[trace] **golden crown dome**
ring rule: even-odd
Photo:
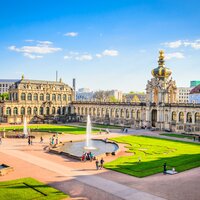
[[[168,68],[165,67],[165,64],[164,57],[165,59],[164,52],[162,49],[160,52],[159,50],[159,54],[158,67],[152,70],[152,72],[151,72],[154,77],[162,79],[167,78],[171,75],[172,71]]]

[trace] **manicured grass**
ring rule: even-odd
[[[127,144],[127,152],[133,153],[128,156],[123,156],[111,162],[105,164],[105,167],[116,171],[131,175],[138,177],[143,177],[162,172],[163,170],[163,165],[166,161],[167,165],[167,169],[171,169],[174,167],[176,171],[181,172],[193,168],[200,166],[200,144],[193,144],[185,142],[174,141],[165,139],[159,139],[150,137],[140,136],[124,136],[111,139],[117,142]],[[141,158],[141,162],[138,162],[139,158]]]
[[[60,191],[55,189],[36,180],[31,178],[22,178],[24,179],[11,180],[13,181],[0,182],[0,199],[3,200],[29,200],[33,199],[42,200],[60,200],[69,197],[69,196]]]
[[[85,134],[86,132],[86,128],[80,127],[66,126],[58,125],[54,125],[40,124],[38,125],[28,125],[28,129],[29,128],[32,130],[30,131],[47,132],[56,132],[60,133],[75,134]],[[1,131],[5,129],[6,131],[13,130],[17,131],[21,131],[23,130],[23,126],[10,126],[8,127],[1,127],[0,130]],[[98,132],[98,130],[93,129],[92,132],[94,133]]]
[[[159,134],[162,135],[171,137],[182,138],[192,139],[195,137],[193,136],[185,135],[181,134],[169,133],[163,133]]]
[[[121,129],[122,127],[123,126],[110,125],[96,124],[92,124],[93,127],[105,129],[107,128],[112,129]],[[86,126],[86,123],[78,123],[78,125],[85,126]]]

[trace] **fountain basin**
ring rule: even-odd
[[[118,144],[114,142],[110,142],[110,141],[105,142],[105,140],[98,139],[94,139],[93,138],[92,143],[95,148],[88,147],[90,148],[87,149],[83,148],[85,147],[85,141],[69,142],[64,143],[63,145],[55,149],[51,149],[50,152],[56,153],[59,154],[63,154],[69,157],[80,160],[83,154],[83,152],[91,152],[93,153],[95,157],[99,157],[107,155],[115,155],[119,148]]]
[[[14,170],[13,167],[11,167],[5,164],[1,164],[0,167],[0,176],[6,175],[8,173]]]

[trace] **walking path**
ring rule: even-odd
[[[39,137],[33,140],[33,146],[28,146],[26,139],[3,139],[3,143],[0,146],[0,161],[8,164],[14,167],[15,171],[1,178],[1,181],[6,180],[14,179],[27,176],[35,178],[48,184],[74,197],[81,199],[102,200],[102,199],[111,200],[120,200],[125,199],[129,200],[140,199],[144,200],[153,199],[186,200],[199,200],[200,197],[198,188],[200,184],[200,168],[189,170],[173,176],[158,174],[143,178],[138,178],[105,169],[101,170],[95,170],[95,163],[91,162],[82,163],[68,158],[53,154],[46,153],[43,149],[49,142],[49,136],[44,137],[44,144],[39,144]],[[70,140],[79,140],[84,138],[84,135],[68,135],[66,134],[61,136],[61,141]],[[129,130],[129,134],[140,135],[159,134],[155,132],[150,133],[146,130]],[[125,133],[121,134],[117,133],[110,133],[112,134],[95,135],[94,137],[104,138],[107,137],[116,137],[122,135],[128,135]],[[116,159],[116,157],[105,157],[106,163],[111,159]]]
[[[13,156],[17,158],[38,166],[44,169],[52,171],[63,176],[68,176],[66,177],[74,178],[79,181],[86,184],[104,191],[122,199],[129,200],[131,199],[136,200],[149,200],[153,199],[157,200],[161,200],[164,199],[138,190],[137,190],[115,182],[93,175],[90,173],[86,171],[81,171],[70,168],[46,159],[31,155],[25,152],[23,152],[19,150],[13,150],[8,148],[7,148],[0,149],[0,153],[1,152],[10,156]]]

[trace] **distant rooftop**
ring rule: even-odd
[[[15,82],[19,81],[19,79],[0,79],[0,82]]]

